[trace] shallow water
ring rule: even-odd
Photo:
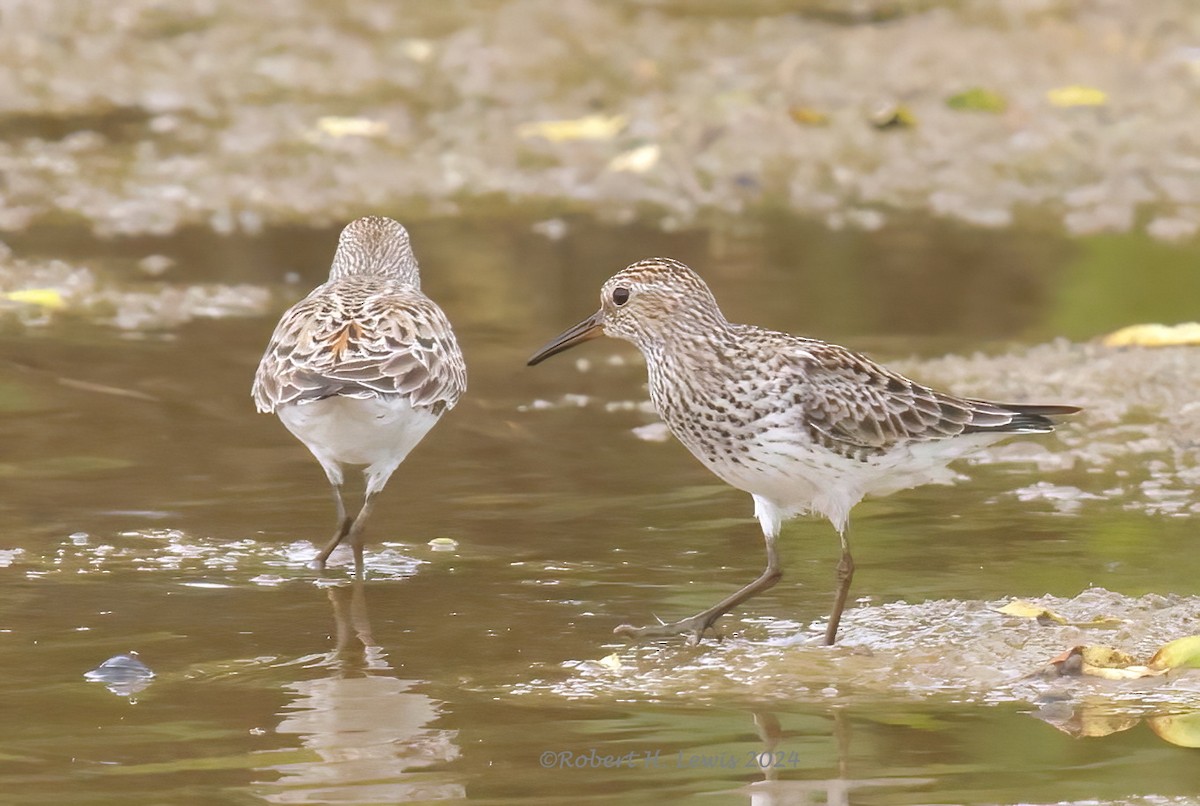
[[[452,317],[471,368],[470,391],[393,478],[371,521],[366,586],[350,586],[345,555],[321,576],[304,565],[333,524],[321,470],[275,419],[254,414],[248,382],[278,313],[323,277],[337,230],[283,229],[231,240],[196,231],[161,240],[96,241],[80,229],[36,229],[9,242],[31,272],[55,258],[89,271],[93,283],[62,313],[5,313],[0,349],[0,480],[0,698],[6,718],[0,772],[8,802],[395,802],[463,798],[481,802],[653,803],[704,794],[706,803],[1165,802],[1200,792],[1195,752],[1158,737],[1162,717],[1200,711],[1196,673],[1129,683],[1036,677],[1054,655],[1078,643],[1113,643],[1139,655],[1197,628],[1191,488],[1198,444],[1186,422],[1195,370],[1189,350],[1118,351],[1071,343],[1029,345],[1056,333],[1083,340],[1117,326],[1123,285],[1087,262],[1109,251],[1044,235],[982,232],[920,220],[852,236],[786,218],[753,220],[740,235],[603,225],[567,218],[565,238],[546,239],[536,218],[508,211],[490,218],[412,221],[427,290]],[[961,393],[1085,402],[1090,410],[1054,437],[996,447],[960,468],[968,479],[954,488],[928,487],[860,505],[851,526],[859,569],[840,647],[813,647],[830,599],[836,543],[828,523],[797,520],[783,534],[784,582],[722,620],[723,641],[632,646],[611,636],[616,623],[686,615],[757,575],[764,557],[747,496],[719,485],[675,443],[638,438],[647,423],[643,365],[627,345],[598,341],[530,370],[523,360],[550,336],[594,309],[599,282],[629,260],[668,253],[702,270],[730,317],[840,340]],[[1172,320],[1191,291],[1195,252],[1131,237],[1106,246],[1155,256],[1161,293],[1138,309],[1139,318]],[[116,316],[132,291],[162,299],[196,284],[245,286],[254,306],[180,306],[170,322]],[[1074,620],[1121,619],[1110,628],[1046,627],[995,613],[1006,599],[1039,597]],[[156,675],[134,693],[83,678],[109,657],[133,651]],[[1071,736],[1102,717],[1126,730],[1085,738]],[[137,267],[150,254],[175,262],[156,279]],[[428,545],[438,536],[458,542],[449,552]]]

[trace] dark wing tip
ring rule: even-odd
[[[969,425],[964,429],[964,433],[974,433],[990,431],[999,432],[1030,432],[1041,433],[1053,431],[1056,424],[1055,417],[1067,416],[1080,412],[1082,407],[1053,404],[1020,404],[994,403],[987,401],[970,401],[978,406],[977,415]],[[1004,422],[994,422],[994,415],[1001,412],[1007,415]]]
[[[1078,406],[1054,404],[999,404],[1004,408],[1018,413],[1038,415],[1050,417],[1057,416],[1067,416],[1081,412],[1083,408]]]

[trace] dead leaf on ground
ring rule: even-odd
[[[1128,326],[1109,334],[1102,339],[1103,344],[1110,347],[1139,346],[1155,347],[1162,346],[1176,346],[1200,344],[1200,323],[1190,322],[1174,325],[1167,325],[1151,323]]]
[[[623,666],[620,656],[616,653],[612,653],[612,654],[605,656],[597,661],[599,665],[607,669],[614,671],[620,670]]]
[[[661,147],[656,144],[645,144],[619,154],[612,158],[607,165],[608,170],[615,172],[644,173],[650,170],[658,163],[661,153]]]
[[[915,115],[907,105],[901,104],[883,104],[872,111],[869,117],[871,124],[876,128],[882,130],[905,129],[915,127],[918,121]]]
[[[1123,651],[1107,645],[1080,645],[1072,648],[1049,661],[1061,676],[1077,676],[1081,675],[1113,680],[1128,680],[1165,674],[1166,669],[1153,669],[1145,665],[1138,664],[1133,656]]]
[[[1013,600],[996,611],[1002,614],[1037,620],[1041,624],[1056,624],[1084,628],[1094,628],[1107,629],[1120,626],[1126,622],[1116,617],[1099,616],[1087,621],[1071,621],[1053,611],[1026,600]]]
[[[1008,103],[1006,98],[998,92],[983,87],[974,87],[949,97],[946,101],[947,106],[952,109],[963,111],[977,111],[995,113],[1000,113],[1006,111]]]
[[[1069,85],[1048,90],[1046,94],[1047,99],[1052,105],[1065,108],[1074,107],[1094,107],[1106,105],[1108,100],[1107,93],[1097,88],[1080,85]]]
[[[801,125],[812,126],[826,126],[829,122],[829,116],[825,113],[815,108],[799,105],[793,105],[788,108],[789,117],[795,122]]]
[[[1163,675],[1174,669],[1189,668],[1200,668],[1200,635],[1192,635],[1172,641],[1162,646],[1145,664],[1141,664],[1130,654],[1110,646],[1100,645],[1077,645],[1049,661],[1060,676],[1071,676],[1084,675],[1116,680],[1135,679]]]
[[[51,288],[40,288],[38,289],[26,289],[13,291],[0,294],[0,298],[13,302],[37,306],[53,310],[60,310],[66,307],[65,299],[59,290]]]
[[[623,130],[628,121],[627,116],[618,114],[610,116],[594,114],[578,118],[527,122],[519,125],[516,130],[519,137],[527,139],[542,138],[552,142],[587,140],[610,140]]]
[[[1067,620],[1057,613],[1025,600],[1013,600],[997,610],[1001,614],[1036,620],[1042,623],[1048,623],[1067,624]]]
[[[1148,666],[1157,669],[1200,668],[1200,635],[1193,635],[1171,641],[1163,646],[1151,657]]]
[[[309,133],[307,138],[311,141],[325,137],[337,139],[349,137],[380,137],[387,134],[389,127],[387,122],[363,117],[331,116],[324,116],[317,120],[315,131]]]

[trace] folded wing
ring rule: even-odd
[[[271,412],[283,405],[340,396],[360,398],[395,395],[407,398],[414,407],[428,407],[437,414],[454,406],[466,387],[465,363],[449,323],[440,308],[417,290],[407,286],[397,286],[375,293],[311,294],[287,312],[279,323],[256,373],[253,394],[259,412]]]
[[[884,453],[902,444],[940,440],[974,433],[1042,433],[1054,430],[1052,417],[1072,414],[1080,410],[1071,406],[1008,404],[955,396],[937,391],[880,366],[865,357],[834,345],[815,342],[798,353],[795,401],[801,405],[810,437],[818,444],[838,454],[859,460]]]

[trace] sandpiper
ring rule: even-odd
[[[347,537],[353,549],[356,575],[363,574],[363,529],[374,500],[401,462],[466,389],[465,364],[450,323],[440,308],[420,291],[419,269],[405,228],[390,218],[371,216],[357,219],[343,228],[327,281],[287,311],[279,321],[255,375],[252,394],[259,412],[276,413],[289,431],[308,447],[324,469],[332,488],[338,517],[335,533],[313,562],[321,569],[332,552]],[[343,465],[366,465],[364,502],[356,517],[348,518],[342,495]]]
[[[603,284],[599,311],[558,336],[529,359],[530,366],[600,334],[626,339],[638,347],[647,361],[651,401],[672,432],[706,467],[727,483],[751,494],[766,543],[767,567],[757,579],[708,609],[674,623],[639,627],[620,625],[615,633],[650,639],[685,633],[697,642],[722,614],[777,583],[781,577],[777,540],[782,521],[807,511],[826,516],[840,535],[841,549],[834,603],[823,641],[834,644],[854,569],[846,531],[851,508],[867,495],[883,495],[929,482],[948,483],[955,475],[945,467],[949,461],[1010,435],[1053,431],[1052,417],[1079,411],[1074,406],[1007,404],[954,396],[923,386],[835,344],[726,321],[706,283],[684,263],[658,257],[634,263]]]

